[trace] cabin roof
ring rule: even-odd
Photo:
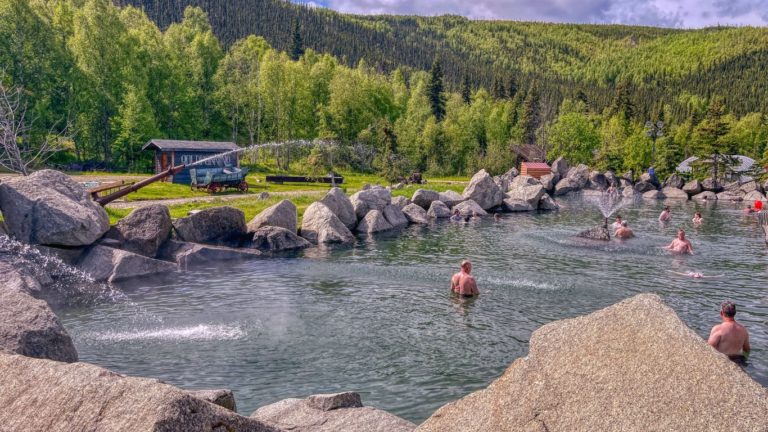
[[[238,149],[238,145],[232,142],[202,141],[172,140],[162,139],[152,139],[145,144],[142,148],[142,150],[150,148],[162,151],[196,151],[207,152],[226,151]]]

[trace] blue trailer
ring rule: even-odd
[[[190,168],[189,171],[191,181],[190,185],[191,189],[196,190],[206,189],[209,193],[214,193],[228,189],[237,189],[245,193],[248,189],[248,185],[246,181],[246,176],[248,172],[247,168],[242,169],[233,167],[225,167],[223,168]]]

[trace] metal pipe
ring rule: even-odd
[[[183,164],[178,166],[172,167],[167,170],[146,179],[140,181],[130,186],[105,196],[99,198],[95,200],[99,205],[105,206],[111,202],[138,190],[143,187],[155,182],[176,174],[187,167]]]

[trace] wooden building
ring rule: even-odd
[[[155,154],[154,161],[154,173],[159,173],[173,166],[186,165],[220,154],[241,148],[237,144],[230,142],[196,141],[152,139],[143,146],[142,150],[154,150]],[[200,168],[208,168],[228,166],[239,166],[239,153],[234,153],[212,160],[198,166]],[[185,184],[191,184],[189,169],[184,170],[168,179],[174,183]]]
[[[521,165],[520,175],[530,176],[538,179],[545,175],[551,174],[551,167],[547,163],[541,162],[522,162]]]

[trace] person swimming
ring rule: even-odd
[[[615,219],[615,221],[612,225],[612,228],[615,230],[619,229],[623,226],[622,225],[623,220],[621,215],[617,215]]]
[[[669,206],[665,206],[663,210],[659,216],[658,220],[663,223],[667,222],[671,220],[671,211]]]
[[[471,276],[472,265],[469,260],[464,260],[460,266],[460,271],[452,276],[451,281],[451,292],[459,295],[463,297],[472,297],[480,294],[475,280],[473,276]]]
[[[628,225],[627,221],[623,221],[620,227],[621,228],[616,229],[614,236],[615,237],[619,239],[626,239],[633,238],[634,234],[632,230],[628,227]]]
[[[747,205],[744,209],[743,212],[745,215],[749,215],[755,212],[751,205]]]
[[[707,276],[702,273],[698,272],[688,271],[684,273],[668,270],[671,274],[672,273],[682,276],[690,277],[695,279],[718,278],[725,276],[723,275],[725,274]]]
[[[693,251],[691,242],[685,238],[685,231],[682,229],[678,229],[677,237],[667,246],[663,247],[662,248],[677,254],[688,254],[693,255]]]
[[[453,222],[462,222],[465,220],[464,219],[461,215],[458,209],[454,209],[452,214],[450,217],[450,221]]]
[[[692,222],[697,225],[701,224],[703,223],[703,219],[701,214],[700,212],[696,212],[693,217]]]

